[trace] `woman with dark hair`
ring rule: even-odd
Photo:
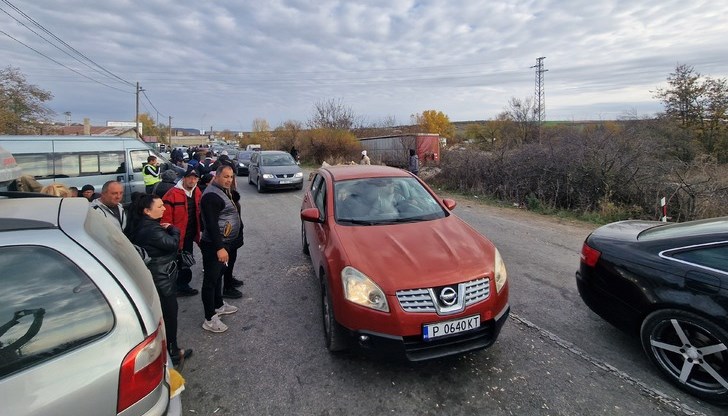
[[[168,223],[159,223],[166,208],[161,198],[152,194],[143,194],[135,198],[130,206],[128,223],[125,233],[133,244],[144,249],[150,258],[147,266],[152,275],[154,283],[159,295],[162,310],[169,353],[173,363],[178,364],[184,359],[192,355],[192,349],[182,349],[177,346],[177,323],[178,307],[176,295],[177,265],[176,261],[180,236],[180,230]]]

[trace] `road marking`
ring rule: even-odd
[[[677,400],[649,386],[643,382],[638,380],[608,363],[591,356],[577,347],[573,344],[561,338],[555,334],[538,326],[530,321],[515,314],[511,313],[509,317],[516,322],[529,328],[537,330],[542,336],[552,341],[569,352],[579,357],[593,365],[614,375],[639,389],[642,393],[655,400],[683,414],[691,416],[707,416],[703,413],[693,409]]]

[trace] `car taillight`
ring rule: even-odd
[[[166,359],[166,350],[162,327],[162,322],[156,331],[149,336],[126,355],[121,365],[117,406],[117,412],[120,413],[137,402],[158,387],[164,378]]]
[[[599,251],[591,247],[584,243],[582,248],[581,257],[581,261],[590,267],[594,267],[596,264],[601,254]]]

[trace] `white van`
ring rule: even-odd
[[[92,184],[98,193],[105,182],[115,180],[125,184],[124,200],[129,202],[132,192],[145,192],[142,169],[149,155],[155,155],[161,163],[171,164],[150,146],[139,139],[124,137],[77,136],[0,136],[0,146],[12,154],[23,175],[31,175],[42,185],[58,182],[70,187],[82,188],[86,184]]]

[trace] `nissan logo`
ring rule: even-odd
[[[454,289],[450,287],[445,287],[440,293],[439,297],[442,303],[447,306],[451,306],[455,304],[457,300],[457,293]]]

